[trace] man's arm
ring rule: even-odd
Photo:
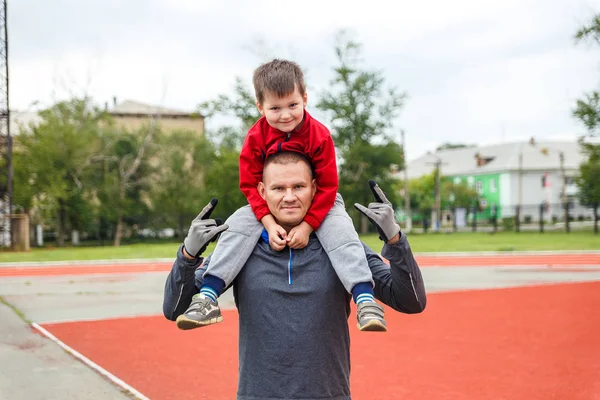
[[[380,258],[365,246],[365,249],[375,284],[375,296],[386,304],[399,311],[407,313],[418,313],[424,311],[426,304],[426,295],[421,272],[415,260],[405,235],[403,235],[395,219],[393,207],[383,192],[374,181],[370,179],[369,184],[375,199],[368,207],[355,203],[355,208],[363,214],[372,222],[384,243],[382,255],[389,260],[390,266],[385,265]]]
[[[176,259],[166,281],[163,303],[163,313],[166,318],[174,321],[179,315],[184,313],[190,304],[193,295],[197,293],[202,283],[204,272],[208,265],[208,258],[200,268],[198,268],[202,263],[201,255],[206,249],[209,243],[216,240],[220,234],[228,228],[228,224],[224,224],[220,221],[210,218],[211,214],[218,203],[217,199],[212,199],[192,222],[183,244],[179,248]]]
[[[163,313],[166,318],[174,322],[179,315],[184,313],[189,306],[193,295],[197,294],[202,283],[204,271],[205,271],[208,263],[205,263],[199,268],[203,261],[203,258],[188,258],[183,253],[183,246],[180,246],[177,253],[177,257],[167,278],[165,286],[163,305]]]
[[[400,234],[400,239],[392,244],[385,243],[381,253],[390,263],[390,265],[385,264],[381,257],[363,243],[375,285],[374,292],[376,298],[397,311],[410,314],[422,312],[426,306],[426,294],[421,272],[413,256],[412,251],[405,235]]]

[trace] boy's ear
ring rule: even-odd
[[[257,108],[262,116],[264,116],[264,110],[261,104],[257,101],[256,104]]]
[[[307,103],[307,94],[306,92],[303,96],[304,107],[306,107]]]

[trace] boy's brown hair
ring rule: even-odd
[[[253,80],[256,98],[259,104],[262,104],[267,93],[282,97],[289,95],[294,92],[296,86],[302,96],[306,91],[303,73],[299,65],[294,62],[280,59],[275,59],[260,66],[254,71]]]

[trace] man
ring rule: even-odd
[[[349,374],[350,365],[348,317],[350,312],[350,297],[334,271],[325,251],[314,234],[305,249],[297,250],[286,249],[280,252],[271,249],[267,237],[257,243],[244,267],[233,282],[234,295],[239,315],[239,363],[238,400],[313,399],[350,400]],[[382,253],[391,263],[389,267],[370,248],[364,247],[375,284],[374,290],[376,298],[398,311],[408,313],[419,313],[426,307],[426,296],[421,274],[406,239],[395,221],[392,206],[375,182],[369,181],[376,200],[367,207],[355,203],[356,208],[370,219],[384,242]],[[287,230],[301,223],[312,201],[316,188],[310,165],[302,155],[284,152],[275,154],[266,161],[259,190],[276,221]],[[228,227],[219,225],[209,216],[217,203],[214,199],[193,222],[166,282],[163,310],[167,319],[174,320],[184,312],[200,286],[207,260],[201,268],[195,270],[202,262],[201,254],[211,240]]]

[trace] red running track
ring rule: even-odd
[[[352,388],[353,400],[432,400],[510,399],[514,400],[549,399],[589,400],[600,399],[600,345],[600,282],[505,289],[431,294],[424,314],[406,315],[388,311],[386,315],[390,331],[383,334],[360,333],[351,328]],[[235,311],[227,311],[224,322],[215,326],[191,331],[178,331],[173,323],[161,317],[146,317],[44,325],[48,330],[69,345],[152,399],[206,399],[215,400],[235,398],[237,375],[237,320]],[[210,360],[210,368],[201,360]]]
[[[508,255],[462,256],[443,256],[421,255],[415,257],[421,267],[438,266],[442,267],[449,266],[567,266],[600,265],[600,253],[596,254],[553,254]],[[100,274],[110,274],[156,272],[169,272],[173,263],[158,263],[154,262],[147,264],[129,264],[123,263],[111,265],[82,265],[25,267],[19,266],[0,267],[0,277],[39,276],[81,275]]]

